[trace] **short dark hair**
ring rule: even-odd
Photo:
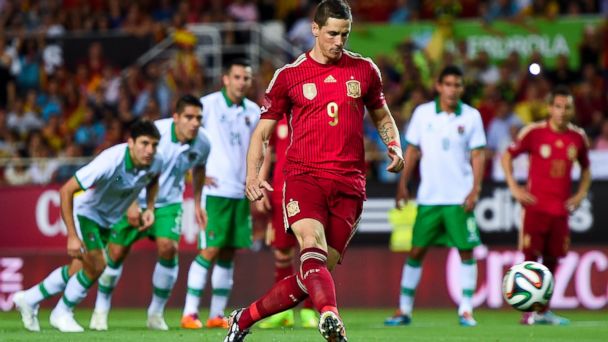
[[[146,136],[160,140],[160,134],[155,124],[151,120],[143,119],[137,119],[130,127],[130,137],[134,140],[141,136]]]
[[[251,63],[248,59],[242,58],[235,58],[230,60],[229,60],[224,69],[224,74],[228,75],[233,66],[251,67]]]
[[[451,75],[463,78],[463,74],[462,70],[458,67],[454,65],[448,65],[443,68],[438,77],[438,82],[441,83],[443,82],[444,78]]]
[[[183,96],[177,101],[176,106],[176,111],[178,114],[183,112],[186,106],[192,106],[197,107],[201,109],[203,108],[202,104],[199,99],[191,95],[188,94]]]
[[[558,85],[553,89],[548,98],[549,104],[553,104],[554,100],[557,96],[561,96],[570,97],[572,96],[572,93],[568,87],[564,85]]]
[[[322,0],[316,8],[314,15],[313,20],[319,27],[323,27],[327,22],[329,18],[349,20],[352,20],[351,8],[345,1],[341,0]]]

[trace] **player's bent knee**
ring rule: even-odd
[[[178,250],[177,243],[171,240],[165,240],[161,241],[157,241],[158,256],[163,259],[167,260],[171,260],[177,256]]]

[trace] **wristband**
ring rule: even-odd
[[[394,146],[399,146],[397,142],[394,140],[390,142],[387,145],[388,148],[390,148]]]

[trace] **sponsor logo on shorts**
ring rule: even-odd
[[[288,217],[292,217],[300,213],[300,210],[298,201],[294,201],[293,199],[290,199],[290,201],[287,205],[286,208]]]

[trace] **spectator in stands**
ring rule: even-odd
[[[72,177],[75,173],[82,165],[82,163],[76,163],[72,158],[77,158],[82,156],[82,152],[80,148],[77,144],[73,143],[69,143],[66,147],[64,151],[59,157],[63,158],[60,165],[57,169],[53,177],[53,183],[63,183]]]
[[[38,89],[40,85],[41,61],[41,57],[38,48],[38,44],[35,39],[31,38],[24,41],[23,47],[19,54],[20,70],[17,76],[17,83],[21,89],[27,90],[28,89]]]
[[[74,134],[74,141],[82,148],[84,155],[90,156],[98,145],[103,141],[105,134],[105,128],[101,122],[95,122],[94,112],[88,105],[84,112],[83,121]]]
[[[588,26],[584,29],[583,36],[581,42],[579,46],[579,62],[582,67],[588,64],[594,65],[598,65],[600,60],[599,58],[601,54],[601,39],[599,39],[597,32],[593,26]]]
[[[36,158],[31,163],[28,171],[31,176],[31,182],[35,184],[46,184],[50,183],[56,170],[58,169],[60,162],[56,159],[51,156],[49,149],[46,143],[42,142],[38,148],[34,149],[31,158]]]
[[[401,23],[405,23],[411,21],[417,20],[419,16],[419,12],[421,4],[419,0],[397,0],[396,7],[389,17],[389,22],[395,24]]]
[[[228,6],[227,11],[228,15],[233,19],[238,22],[258,22],[259,16],[258,9],[254,2],[250,0],[235,0]]]
[[[7,184],[14,186],[32,184],[32,178],[26,163],[23,159],[23,153],[18,153],[11,161],[6,168],[4,172],[4,178]]]
[[[59,91],[59,85],[56,79],[52,78],[47,80],[46,92],[41,92],[36,99],[36,103],[40,110],[42,118],[45,122],[48,122],[51,116],[55,115],[59,116],[62,112],[62,102],[61,95]]]
[[[514,114],[512,104],[504,99],[500,99],[496,104],[497,107],[494,118],[490,122],[487,132],[487,148],[494,154],[500,154],[506,150],[506,149],[513,140],[520,128],[523,127],[523,122]]]
[[[608,151],[608,119],[604,119],[602,122],[601,131],[601,135],[600,135],[594,140],[593,145],[593,149],[598,150]]]
[[[59,116],[59,114],[50,116],[50,117],[47,123],[42,129],[42,135],[47,146],[52,150],[52,154],[56,155],[63,149],[64,145],[65,133],[62,128]]]
[[[568,56],[564,54],[560,54],[556,59],[556,64],[554,69],[548,71],[547,76],[551,82],[555,85],[563,85],[570,86],[575,83],[578,79],[578,75],[575,71],[570,68]]]
[[[491,0],[483,17],[485,21],[490,23],[498,19],[516,19],[518,16],[521,10],[518,6],[516,1],[512,0]]]
[[[8,129],[17,131],[21,137],[25,137],[29,132],[33,130],[40,129],[43,125],[43,123],[36,113],[30,111],[26,112],[24,110],[24,104],[22,98],[16,98],[13,105],[13,109],[9,113],[7,117],[7,123]]]
[[[543,99],[538,81],[531,82],[528,82],[524,92],[524,98],[515,105],[515,112],[522,122],[526,124],[546,118],[547,112],[545,101]]]

